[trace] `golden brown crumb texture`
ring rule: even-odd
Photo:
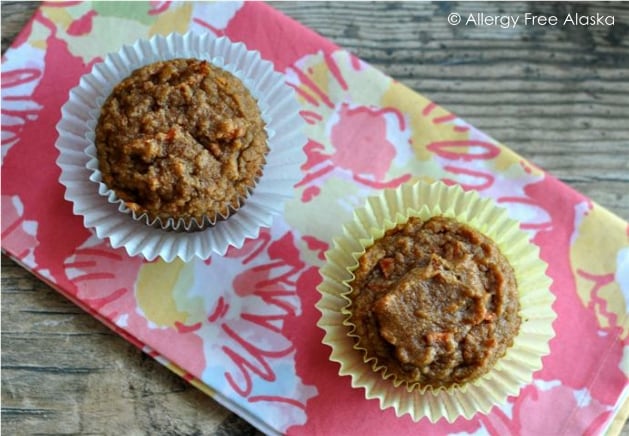
[[[493,241],[470,227],[451,218],[435,217],[425,222],[415,217],[391,230],[369,247],[359,261],[352,287],[351,321],[355,326],[359,346],[367,350],[367,355],[375,358],[401,381],[436,388],[462,384],[487,373],[512,344],[520,326],[519,303],[516,282],[512,268]]]
[[[95,141],[103,180],[131,209],[138,213],[146,212],[150,218],[215,218],[217,213],[227,217],[231,208],[237,209],[240,199],[245,197],[261,175],[267,151],[267,137],[257,103],[240,80],[228,72],[199,59],[176,59],[154,63],[138,69],[116,86],[104,104],[97,124]]]

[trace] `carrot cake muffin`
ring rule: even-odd
[[[450,218],[434,217],[426,221],[414,217],[390,230],[361,255],[351,286],[351,321],[355,326],[358,346],[366,351],[367,358],[374,358],[400,381],[435,388],[464,384],[486,373],[512,344],[520,325],[518,294],[513,269],[492,240],[468,226]]]
[[[226,218],[232,210],[237,209],[261,175],[268,147],[264,124],[256,101],[238,78],[206,61],[194,59],[175,59],[153,63],[138,69],[116,86],[104,104],[96,127],[95,142],[103,182],[137,214],[146,213],[152,219],[196,219],[200,222],[206,216],[213,221],[219,214]]]

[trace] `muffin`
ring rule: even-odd
[[[554,335],[552,324],[556,316],[552,308],[555,298],[550,289],[552,282],[545,272],[548,265],[539,257],[539,250],[508,212],[488,198],[481,198],[478,193],[439,182],[413,182],[382,191],[366,200],[365,206],[357,209],[325,254],[326,262],[321,268],[320,298],[316,305],[322,316],[316,324],[325,332],[322,342],[331,348],[330,360],[339,363],[339,375],[351,377],[351,387],[364,390],[365,399],[378,399],[381,409],[393,408],[397,417],[408,414],[414,422],[426,418],[433,423],[442,419],[452,422],[460,417],[469,419],[478,413],[488,413],[493,407],[503,405],[533,379],[534,373],[542,367],[542,357],[550,352],[549,341]]]
[[[72,205],[74,213],[82,217],[84,226],[115,249],[122,248],[131,256],[141,256],[150,261],[159,258],[165,261],[207,259],[214,255],[223,256],[230,247],[241,248],[248,238],[257,238],[262,230],[271,226],[275,217],[283,212],[285,202],[295,196],[294,185],[304,177],[300,168],[304,162],[305,124],[295,90],[285,84],[285,77],[257,51],[249,49],[242,43],[208,33],[187,32],[141,38],[107,55],[81,78],[78,85],[70,91],[57,127],[59,135],[55,145],[59,152],[57,163],[61,171],[59,181],[65,188],[64,196]],[[163,108],[164,117],[179,114],[172,126],[162,125],[162,119],[147,121],[157,115],[148,104],[155,101],[155,92],[142,104],[124,109],[111,99],[112,125],[106,126],[101,114],[104,102],[135,72],[149,76],[149,81],[137,80],[137,88],[155,89],[161,81],[165,92],[159,99],[190,99],[189,107]],[[100,146],[113,137],[124,150],[113,153],[96,150],[96,134],[98,125]],[[130,120],[138,125],[147,124],[146,128],[137,127],[137,137],[127,133]],[[223,95],[205,95],[202,87],[208,85]],[[225,108],[224,114],[209,106],[218,99]],[[145,67],[152,65],[153,72],[165,64],[163,72],[152,76]],[[215,84],[204,83],[205,76],[218,78]],[[126,188],[113,185],[118,179],[125,180]],[[218,130],[210,131],[209,122],[217,122]],[[203,104],[194,103],[194,98],[208,98]],[[182,78],[178,89],[174,84],[178,75]],[[196,80],[201,84],[196,90],[192,85]],[[207,105],[207,113],[198,110]],[[128,169],[123,175],[119,167]]]
[[[389,373],[393,374],[395,382],[424,387],[445,388],[466,383],[488,372],[512,344],[520,325],[518,293],[513,269],[493,241],[471,227],[451,218],[436,216],[426,220],[414,217],[388,231],[371,245],[360,258],[351,287],[350,321],[355,327],[358,347],[364,351],[367,360],[373,359]]]
[[[207,218],[212,225],[218,218],[226,218],[239,208],[262,174],[268,148],[264,122],[256,101],[241,81],[230,73],[204,60],[189,58],[177,58],[153,63],[137,69],[115,86],[102,107],[95,130],[95,143],[102,180],[125,204],[137,216],[147,215],[150,223],[157,220],[163,224],[171,218],[177,223],[203,222]]]

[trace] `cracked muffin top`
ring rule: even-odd
[[[520,325],[518,293],[513,269],[492,240],[470,227],[451,218],[434,217],[426,221],[414,217],[388,231],[361,255],[351,286],[350,322],[355,326],[358,347],[366,350],[366,359],[375,358],[379,366],[384,366],[387,373],[410,386],[449,387],[466,383],[488,372],[512,344]]]
[[[193,59],[176,59],[152,63],[136,70],[116,86],[103,105],[95,133],[95,143],[103,182],[137,214],[147,213],[150,219],[195,219],[199,221],[206,217],[213,221],[219,216],[226,217],[238,208],[249,193],[262,173],[268,148],[264,122],[256,101],[241,81],[230,73],[203,60]]]

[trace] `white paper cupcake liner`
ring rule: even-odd
[[[477,413],[486,413],[494,406],[504,404],[509,396],[517,395],[522,387],[531,382],[534,373],[542,367],[542,357],[549,353],[549,341],[555,335],[552,325],[556,315],[552,308],[555,297],[550,291],[551,281],[545,272],[548,265],[539,258],[539,249],[529,241],[528,235],[520,230],[517,222],[509,218],[506,210],[498,207],[489,199],[483,199],[475,192],[464,192],[460,186],[449,187],[440,182],[431,184],[419,183],[403,185],[397,189],[383,191],[377,196],[369,198],[365,207],[357,210],[352,221],[344,225],[343,234],[333,241],[333,246],[326,254],[327,263],[321,270],[323,281],[318,287],[321,297],[316,305],[322,316],[317,325],[325,331],[323,342],[332,348],[331,360],[340,363],[339,375],[350,375],[353,388],[364,388],[366,399],[378,398],[381,408],[393,407],[397,416],[409,414],[414,421],[427,417],[432,423],[444,418],[450,423],[459,417],[471,418]],[[353,272],[366,248],[387,231],[415,216],[425,220],[438,215],[450,217],[467,224],[492,239],[498,246],[513,268],[517,281],[522,323],[513,344],[488,373],[463,385],[450,388],[409,389],[407,385],[394,383],[394,379],[368,359],[353,335],[349,295],[354,277]]]
[[[248,50],[244,44],[231,42],[228,38],[190,32],[139,40],[131,45],[123,46],[119,52],[107,55],[103,62],[96,64],[90,73],[82,77],[78,86],[71,90],[68,100],[62,108],[62,116],[56,128],[59,134],[56,146],[60,153],[56,163],[61,169],[60,183],[66,187],[65,198],[73,203],[73,213],[82,216],[86,227],[94,230],[98,238],[107,239],[114,248],[124,247],[131,256],[140,255],[150,260],[160,257],[167,261],[177,258],[187,261],[195,257],[206,259],[213,253],[224,255],[229,246],[241,247],[246,239],[257,237],[261,228],[270,226],[275,215],[283,212],[283,203],[294,195],[294,186],[301,178],[300,167],[305,158],[303,151],[305,140],[303,130],[304,122],[299,113],[300,109],[293,90],[285,84],[283,75],[275,71],[272,63],[263,59],[257,51]],[[262,176],[242,206],[226,219],[210,222],[186,224],[183,229],[180,223],[150,222],[146,216],[136,216],[134,221],[125,204],[102,182],[94,142],[94,131],[101,107],[115,85],[138,68],[157,61],[176,58],[193,58],[205,60],[231,73],[242,81],[257,101],[266,127],[269,148]],[[165,231],[155,226],[185,231]],[[206,229],[191,233],[184,230]]]

